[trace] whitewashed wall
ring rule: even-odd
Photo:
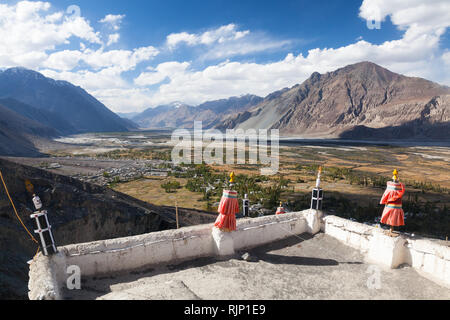
[[[439,284],[450,287],[450,247],[442,241],[430,239],[417,239],[403,236],[396,238],[392,238],[384,234],[383,230],[337,217],[333,216],[328,216],[323,219],[322,231],[331,236],[354,248],[358,249],[367,255],[368,262],[370,262],[384,265],[390,268],[396,268],[404,264],[411,266],[423,275]]]
[[[59,248],[59,253],[51,257],[38,256],[30,267],[29,295],[30,299],[61,299],[61,290],[68,276],[66,272],[68,266],[75,265],[81,269],[82,276],[89,276],[131,271],[154,265],[171,264],[203,257],[232,254],[237,251],[251,248],[305,233],[317,234],[321,228],[324,233],[366,254],[368,262],[383,265],[390,268],[396,268],[404,263],[410,265],[423,275],[442,285],[450,287],[450,247],[438,241],[427,239],[417,239],[404,237],[392,238],[385,235],[381,229],[354,222],[334,216],[328,216],[319,221],[322,213],[312,210],[302,212],[251,219],[239,219],[237,225],[237,231],[230,233],[215,232],[212,224],[159,232],[137,236],[82,244],[77,244]]]
[[[41,256],[30,266],[29,299],[61,299],[60,288],[64,285],[68,276],[65,272],[68,266],[75,265],[80,268],[82,276],[89,276],[131,271],[154,265],[161,265],[217,255],[217,243],[213,236],[213,225],[209,224],[136,236],[67,246],[58,248],[59,253],[49,258]],[[251,219],[240,219],[237,223],[237,231],[225,234],[231,246],[230,255],[238,250],[255,247],[303,233],[311,230],[307,222],[307,217],[312,213],[309,211]]]

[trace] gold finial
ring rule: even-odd
[[[398,175],[398,171],[396,168],[393,172],[393,179],[394,181],[398,181],[399,180]]]
[[[283,205],[283,203],[284,202],[280,201],[280,207],[284,206]]]
[[[323,167],[321,166],[319,166],[319,173],[321,174],[323,170]]]
[[[230,183],[234,183],[235,181],[235,173],[233,172],[231,172],[230,177]]]

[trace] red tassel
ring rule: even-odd
[[[239,207],[239,203],[237,197],[237,192],[228,190],[224,190],[222,198],[219,207],[218,212],[220,213],[216,221],[215,226],[223,231],[231,232],[236,230],[236,214],[240,211]]]
[[[401,200],[405,193],[405,189],[404,185],[400,183],[388,182],[388,185],[380,203],[383,204],[393,203],[397,201]]]
[[[405,193],[405,186],[401,183],[392,182],[388,182],[386,190],[382,198],[381,203],[386,205],[382,216],[381,223],[395,227],[405,226],[404,216],[404,212],[402,208],[402,198]]]
[[[381,221],[382,224],[384,224],[396,227],[404,226],[405,224],[404,217],[404,213],[403,209],[388,208],[390,207],[388,205],[384,210],[383,215]]]

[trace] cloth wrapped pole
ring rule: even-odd
[[[219,215],[216,221],[215,226],[221,230],[227,232],[231,232],[236,230],[236,214],[240,211],[237,192],[230,190],[224,190],[222,198],[218,209]]]
[[[382,198],[381,203],[382,205],[386,205],[382,216],[381,223],[395,227],[403,226],[405,225],[404,218],[404,212],[402,206],[402,199],[405,193],[405,187],[402,183],[398,182],[391,182],[391,181],[387,183],[387,188]]]
[[[285,207],[280,206],[277,210],[276,215],[278,215],[285,214],[286,212],[284,208]]]

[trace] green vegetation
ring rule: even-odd
[[[414,232],[425,235],[434,235],[443,239],[450,234],[450,214],[447,207],[436,203],[419,201],[417,193],[404,201],[404,209],[406,213],[407,225],[399,230],[405,232]],[[277,207],[281,199],[292,197],[292,190],[290,190],[291,181],[280,175],[270,178],[266,176],[238,174],[233,188],[237,191],[240,199],[247,193],[252,204],[260,203],[264,208],[272,210]],[[211,208],[214,203],[220,201],[224,187],[228,187],[228,173],[214,173],[210,167],[203,164],[184,166],[174,171],[173,176],[188,178],[186,188],[191,191],[203,194],[203,200],[207,202],[207,207]],[[369,202],[362,206],[335,192],[336,193],[326,195],[324,201],[324,210],[332,214],[363,223],[368,223],[372,224],[379,223],[384,206]],[[344,181],[364,187],[373,187],[384,189],[389,179],[372,173],[356,171],[351,168],[325,167],[323,174],[323,181]],[[311,206],[311,193],[295,194],[295,200],[287,201],[286,206],[293,211],[300,211]],[[448,193],[448,190],[432,183],[405,181],[406,185],[411,189],[419,190],[423,193],[428,191],[433,192]],[[295,170],[312,176],[316,175],[319,165],[297,165]]]
[[[170,181],[166,183],[161,185],[161,186],[165,191],[167,193],[173,193],[177,190],[182,188],[180,183],[177,181]]]
[[[175,169],[172,175],[178,178],[187,178],[188,180],[186,187],[189,191],[203,194],[203,199],[209,203],[220,202],[224,188],[228,187],[229,177],[227,173],[213,173],[210,167],[203,165],[189,165],[184,167],[188,170],[181,172],[181,168]],[[251,201],[258,202],[263,199],[266,207],[271,207],[276,206],[279,201],[282,190],[287,187],[289,181],[284,179],[280,179],[271,185],[265,186],[264,183],[270,183],[269,178],[264,176],[252,176],[240,174],[236,176],[236,180],[233,189],[236,190],[241,198],[247,193]]]
[[[418,201],[417,196],[413,196],[403,202],[403,208],[405,212],[406,226],[399,228],[400,232],[405,232],[414,233],[430,237],[437,237],[443,240],[450,235],[450,212],[447,206],[439,207],[439,203],[427,202]],[[355,203],[340,195],[332,194],[326,194],[324,200],[323,207],[326,212],[344,218],[353,220],[362,223],[379,224],[385,206],[369,202],[366,206],[355,205]],[[286,205],[291,211],[300,211],[310,207],[311,203],[311,194],[302,194],[297,196],[294,201],[288,201]]]
[[[108,187],[113,189],[114,188],[119,184],[121,183],[121,180],[119,176],[115,176],[113,179],[113,181],[108,184]]]
[[[260,204],[263,209],[274,212],[280,201],[290,199],[284,206],[294,211],[308,209],[311,203],[311,193],[304,188],[308,189],[313,185],[320,165],[324,166],[322,181],[329,184],[332,191],[326,191],[323,207],[326,212],[363,223],[375,224],[379,222],[384,207],[379,205],[375,199],[379,192],[380,198],[391,176],[374,173],[384,171],[391,166],[401,168],[405,174],[401,181],[406,185],[408,192],[404,200],[404,209],[406,213],[407,223],[400,231],[436,236],[444,238],[450,234],[449,201],[448,176],[437,163],[419,158],[421,164],[416,164],[414,153],[408,148],[381,146],[364,146],[363,151],[335,148],[310,148],[306,147],[288,148],[282,152],[279,175],[268,177],[259,175],[260,164],[253,165],[248,163],[227,167],[227,173],[217,166],[209,166],[205,164],[181,164],[175,167],[171,162],[171,151],[166,147],[155,146],[112,151],[98,156],[116,159],[143,159],[164,160],[164,163],[148,164],[155,169],[168,169],[169,178],[155,188],[164,189],[166,193],[173,193],[182,188],[187,189],[181,193],[190,191],[200,195],[195,199],[205,205],[207,210],[214,210],[221,198],[224,189],[229,188],[229,171],[234,169],[237,174],[233,188],[241,199],[247,194],[252,205]],[[439,182],[420,181],[422,176],[431,176],[428,168],[435,175],[433,181]],[[182,185],[174,179],[183,179]],[[113,180],[112,185],[122,182]],[[104,176],[111,179],[105,171]],[[247,160],[249,155],[246,149]],[[303,190],[301,194],[297,190]]]
[[[96,157],[99,158],[105,158],[117,160],[120,159],[131,159],[135,160],[142,159],[156,160],[171,161],[171,152],[164,148],[160,148],[156,147],[149,149],[136,149],[116,150],[105,153],[97,154]]]
[[[387,177],[368,172],[358,171],[351,168],[337,167],[329,167],[325,166],[321,180],[330,182],[343,181],[347,181],[352,185],[357,185],[366,187],[385,188],[390,179]],[[410,188],[419,190],[423,193],[429,192],[433,192],[450,194],[450,190],[442,187],[440,185],[429,182],[422,182],[406,180],[402,180],[403,183]],[[317,174],[320,165],[316,164],[311,165],[297,165],[295,169],[303,173],[313,176]]]
[[[50,164],[49,163],[44,161],[45,162],[41,162],[39,165],[39,167],[43,169],[47,169],[48,168]]]

